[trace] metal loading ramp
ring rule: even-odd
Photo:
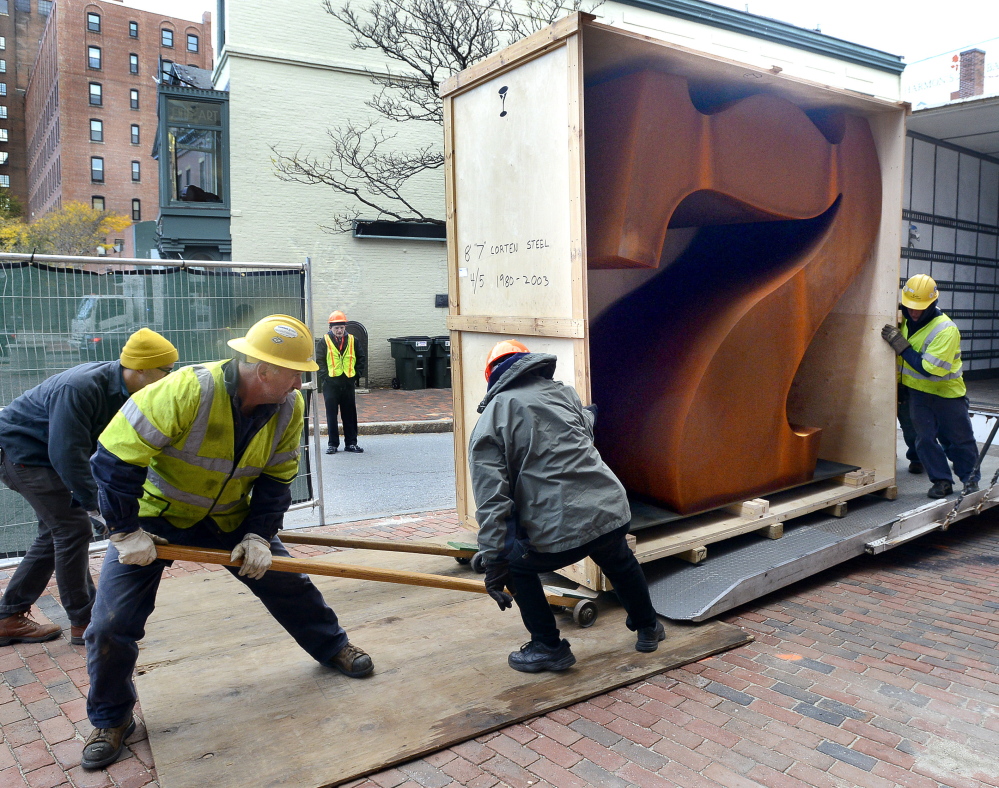
[[[784,537],[775,541],[751,533],[713,544],[710,556],[700,564],[689,564],[671,557],[643,564],[654,606],[659,614],[674,620],[702,621],[862,554],[880,552],[941,527],[957,500],[957,494],[935,502],[925,496],[930,483],[925,475],[909,474],[904,456],[897,469],[898,496],[893,502],[873,494],[850,500],[849,515],[839,518],[816,513],[785,522]],[[982,490],[965,498],[953,521],[968,517],[999,502],[999,485],[990,494],[987,488],[999,464],[997,457],[986,456],[982,464]]]

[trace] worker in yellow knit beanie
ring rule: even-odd
[[[141,328],[130,336],[119,357],[123,367],[134,370],[144,370],[170,367],[179,360],[178,351],[171,342],[158,333],[148,328]]]

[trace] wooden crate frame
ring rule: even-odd
[[[585,404],[590,399],[589,340],[590,298],[586,259],[584,81],[643,63],[691,78],[724,81],[754,76],[754,83],[807,109],[837,107],[868,118],[882,167],[882,220],[874,251],[862,271],[821,326],[802,363],[789,402],[798,423],[824,426],[820,457],[873,470],[874,481],[860,485],[820,483],[802,488],[797,500],[761,523],[725,511],[699,516],[696,534],[681,535],[684,526],[656,536],[638,534],[637,554],[642,561],[685,552],[735,534],[775,526],[795,516],[841,504],[857,496],[895,486],[895,356],[880,339],[880,326],[894,322],[897,298],[906,105],[775,73],[596,22],[591,15],[575,13],[450,78],[440,89],[444,102],[449,291],[457,508],[462,525],[476,530],[466,445],[485,389],[483,371],[486,352],[498,338],[517,337],[534,350],[558,355],[558,378],[574,386]],[[569,576],[597,590],[606,582],[588,566]],[[511,244],[516,244],[517,265],[507,267]],[[529,284],[548,276],[548,286]]]

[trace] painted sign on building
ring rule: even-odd
[[[937,106],[953,101],[999,95],[999,37],[975,45],[918,61],[908,65],[902,75],[902,92],[903,100],[910,102],[914,110]]]

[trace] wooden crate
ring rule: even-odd
[[[906,105],[752,67],[598,23],[586,14],[574,14],[449,79],[441,88],[444,99],[450,310],[457,506],[463,525],[475,530],[475,508],[467,462],[467,443],[485,388],[483,370],[487,352],[499,338],[517,337],[533,350],[558,356],[557,378],[575,387],[584,403],[590,401],[589,328],[590,319],[633,285],[634,272],[587,270],[584,101],[589,80],[642,65],[696,80],[743,84],[749,74],[760,89],[783,97],[805,109],[839,108],[869,119],[882,169],[882,219],[873,254],[818,331],[798,372],[788,405],[799,423],[822,426],[821,458],[865,468],[874,477],[859,485],[825,483],[802,488],[799,505],[756,525],[761,528],[895,484],[895,358],[880,338],[881,325],[895,321]],[[666,548],[639,535],[637,553],[643,561],[697,547],[678,537]],[[712,513],[717,533],[752,530],[742,513]],[[584,568],[577,573],[588,587],[599,587],[602,581]],[[667,237],[667,244],[685,242],[680,233]]]

